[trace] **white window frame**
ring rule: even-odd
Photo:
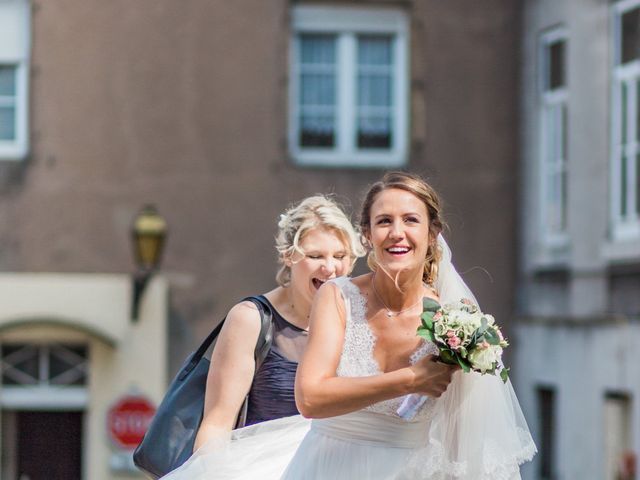
[[[0,160],[23,160],[28,154],[28,102],[29,80],[28,69],[30,58],[30,3],[26,0],[1,0],[0,5],[0,65],[14,67],[15,71],[16,91],[15,100],[10,102],[15,106],[15,123],[14,127],[16,136],[15,140],[0,140]]]
[[[292,7],[292,23],[290,43],[289,122],[289,151],[296,164],[303,166],[346,167],[398,167],[407,164],[409,128],[409,63],[408,59],[409,37],[409,25],[406,13],[397,9],[381,8],[355,8],[339,6],[321,6],[301,5]],[[356,36],[362,34],[388,34],[394,36],[393,49],[394,62],[392,144],[390,150],[368,149],[358,149],[355,136],[356,68]],[[335,145],[333,149],[301,147],[298,143],[299,133],[299,78],[297,62],[299,55],[299,34],[320,33],[337,35],[337,59]]]
[[[550,228],[549,207],[549,200],[552,189],[556,189],[557,176],[568,175],[568,158],[563,158],[563,151],[568,152],[568,131],[562,130],[569,125],[563,122],[563,113],[568,116],[568,78],[567,74],[568,30],[564,27],[558,27],[541,33],[538,43],[539,87],[539,108],[540,142],[539,169],[540,173],[539,206],[539,222],[542,242],[546,247],[555,248],[566,246],[569,242],[568,227],[568,192],[564,191],[564,203],[562,203],[562,191],[556,192],[561,198],[556,201],[562,211],[553,214],[564,216],[565,222],[561,229],[554,229]],[[565,62],[563,66],[565,74],[565,83],[563,87],[557,88],[551,90],[546,88],[546,81],[549,75],[549,64],[548,47],[558,41],[563,41],[565,45]],[[568,181],[563,187],[568,190]],[[549,180],[553,174],[555,182]]]
[[[628,88],[640,81],[640,59],[620,65],[621,49],[621,21],[623,14],[636,8],[640,8],[640,0],[625,0],[616,3],[612,6],[611,29],[613,36],[612,41],[614,54],[612,60],[612,107],[610,169],[610,218],[612,241],[627,241],[640,237],[640,212],[636,210],[637,198],[640,194],[638,183],[640,172],[636,171],[636,162],[634,157],[640,154],[640,140],[635,132],[640,131],[637,124],[639,103],[638,94],[638,88]],[[622,124],[621,120],[622,108],[621,88],[625,83],[628,91],[626,115],[626,139],[636,139],[622,146]],[[627,206],[625,215],[622,215],[621,186],[622,169],[619,159],[624,154],[627,171],[625,202]]]

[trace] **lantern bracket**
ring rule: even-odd
[[[133,295],[131,309],[131,318],[133,322],[137,322],[138,318],[139,318],[140,304],[143,294],[153,274],[152,269],[141,269],[133,274]]]

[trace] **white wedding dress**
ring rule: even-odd
[[[403,479],[456,480],[515,480],[520,478],[519,465],[533,456],[536,450],[510,384],[504,385],[498,378],[457,372],[447,391],[438,399],[428,399],[411,421],[402,420],[396,412],[404,398],[397,398],[374,404],[362,410],[331,418],[310,420],[297,416],[262,423],[234,431],[229,438],[212,440],[196,452],[187,463],[164,478],[168,480],[228,479],[303,480],[399,480]],[[345,339],[337,374],[344,377],[372,376],[382,373],[373,355],[375,338],[366,320],[366,303],[357,286],[347,277],[332,280],[340,287],[347,312]],[[411,364],[430,353],[437,353],[437,347],[425,341],[411,357]]]

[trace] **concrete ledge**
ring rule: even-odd
[[[131,293],[131,281],[129,275],[79,274],[0,273],[0,331],[16,326],[28,324],[53,324],[73,327],[87,332],[103,340],[108,344],[115,345],[124,339],[129,331],[131,321],[129,317]]]

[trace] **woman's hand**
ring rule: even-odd
[[[444,393],[451,381],[453,373],[461,368],[457,365],[450,365],[439,361],[437,355],[428,355],[409,368],[413,371],[415,376],[413,388],[414,392],[423,394],[434,398],[438,398]]]

